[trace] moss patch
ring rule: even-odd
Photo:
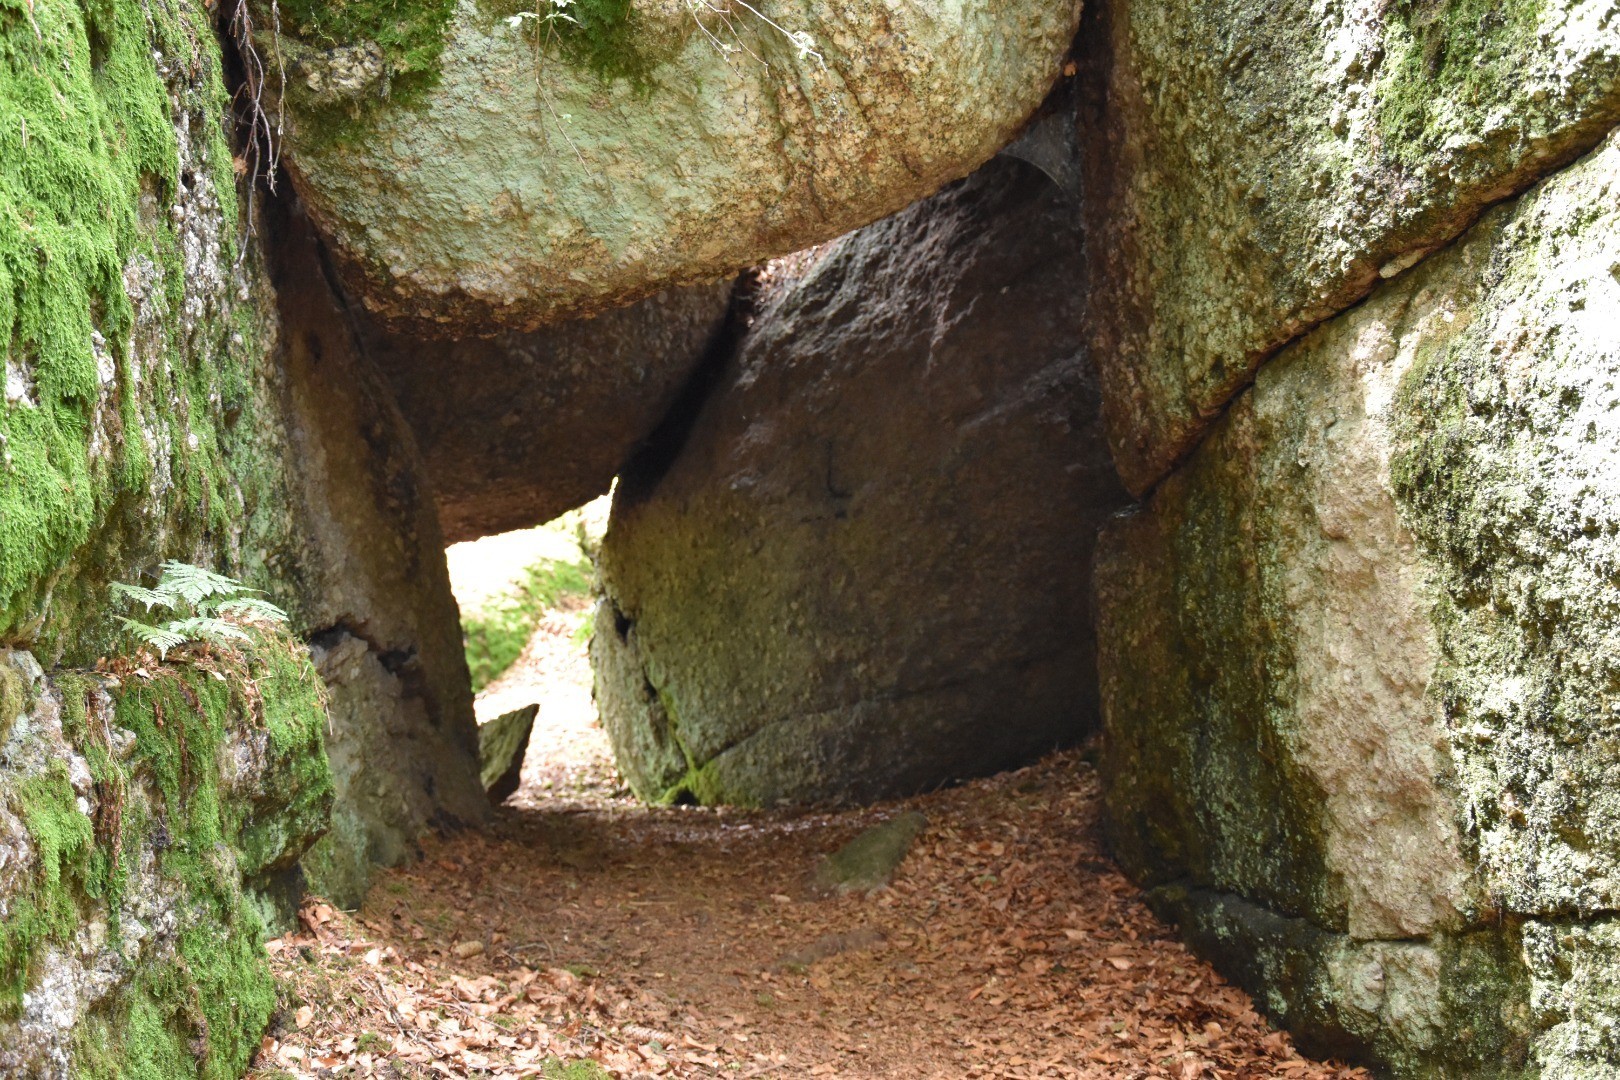
[[[30,641],[49,658],[89,659],[109,642],[104,575],[119,572],[154,536],[169,533],[180,545],[241,519],[242,502],[223,459],[227,418],[240,415],[251,387],[252,326],[212,311],[188,326],[200,282],[187,282],[186,238],[194,254],[211,228],[222,276],[232,254],[238,214],[223,120],[228,102],[209,13],[192,0],[0,1],[0,355],[5,365],[7,402],[0,410],[0,640]],[[134,512],[156,483],[168,490],[156,514]],[[176,112],[192,117],[185,162],[175,130]],[[185,237],[172,209],[178,206],[191,222]],[[134,293],[151,318],[141,327]]]
[[[1386,77],[1380,82],[1379,124],[1387,151],[1396,157],[1415,160],[1433,154],[1448,131],[1441,123],[1447,113],[1483,111],[1519,78],[1527,56],[1536,55],[1535,34],[1545,0],[1399,0],[1389,10],[1386,23]]]
[[[449,24],[456,8],[455,0],[278,0],[282,29],[310,45],[323,49],[369,43],[379,46],[390,71],[392,95],[410,101],[437,82]],[[260,15],[260,26],[271,26],[269,19]]]
[[[37,855],[33,882],[0,926],[0,1019],[14,1019],[47,943],[68,941],[91,919],[105,918],[114,948],[121,950],[120,906],[140,865],[155,873],[180,926],[169,947],[146,942],[131,981],[100,1001],[74,1030],[75,1076],[124,1078],[239,1077],[255,1049],[277,999],[262,945],[266,930],[248,893],[264,873],[292,862],[329,818],[332,786],[324,748],[325,692],[301,645],[271,631],[255,631],[251,648],[192,652],[188,663],[153,664],[145,676],[130,672],[102,698],[102,679],[77,673],[57,677],[65,737],[89,762],[95,790],[90,814],[81,808],[64,760],[11,786],[6,798],[26,827]],[[133,748],[115,753],[110,732],[134,732]],[[100,713],[86,705],[105,701]]]

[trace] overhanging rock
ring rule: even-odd
[[[709,279],[834,237],[895,211],[979,166],[1010,138],[1046,95],[1077,26],[1078,0],[1025,0],[1013,5],[784,2],[720,15],[703,3],[636,0],[622,17],[582,27],[528,18],[508,4],[404,3],[373,26],[307,2],[282,4],[288,163],[300,191],[334,249],[351,292],[388,322],[450,326],[455,334],[523,328],[624,303],[675,284]]]

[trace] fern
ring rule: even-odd
[[[246,618],[257,618],[276,623],[286,623],[289,617],[283,609],[258,597],[240,597],[221,602],[217,608],[218,614]]]
[[[163,564],[163,572],[155,589],[115,582],[111,588],[116,595],[144,605],[145,610],[163,609],[180,616],[158,626],[128,618],[121,619],[126,631],[136,640],[156,650],[163,660],[169,650],[193,641],[219,645],[251,640],[243,626],[254,621],[285,625],[289,618],[283,609],[257,596],[241,595],[257,592],[232,578],[171,559]]]
[[[252,591],[236,580],[190,564],[169,560],[163,564],[163,574],[155,591],[159,594],[178,596],[194,606],[213,596],[229,597]]]
[[[183,635],[164,627],[158,627],[125,618],[122,621],[127,631],[139,641],[154,648],[159,652],[160,658],[166,658],[167,651],[185,643],[187,639]]]
[[[155,607],[172,608],[172,595],[157,590],[147,589],[141,586],[122,583],[113,583],[112,589],[117,594],[142,603],[148,612]]]

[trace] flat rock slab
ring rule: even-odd
[[[888,884],[916,839],[927,826],[927,817],[918,811],[908,811],[877,825],[868,828],[837,851],[821,860],[812,878],[812,889],[822,894],[875,890]]]
[[[498,805],[516,792],[520,784],[524,757],[539,709],[539,704],[533,704],[505,713],[481,725],[478,730],[481,780],[492,804]]]
[[[827,240],[898,210],[979,166],[1013,135],[1047,95],[1078,25],[1078,0],[1028,0],[992,5],[793,2],[761,6],[776,27],[743,11],[724,19],[696,4],[635,0],[622,37],[610,46],[643,70],[615,79],[536,44],[534,28],[493,15],[489,4],[461,0],[446,19],[424,5],[401,5],[398,26],[347,28],[349,42],[330,18],[318,32],[292,16],[282,22],[284,48],[292,60],[285,98],[286,160],[294,181],[330,240],[348,285],[371,311],[397,323],[451,325],[458,332],[521,329],[626,303],[672,285],[708,279]],[[421,40],[413,58],[366,50],[368,36],[385,37],[412,28]],[[430,68],[410,89],[398,78],[409,63]],[[803,35],[813,52],[801,52],[789,35]]]

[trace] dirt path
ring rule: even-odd
[[[487,835],[461,835],[430,844],[421,863],[384,875],[361,912],[348,916],[315,901],[305,908],[306,932],[272,943],[276,966],[288,981],[288,1006],[263,1052],[261,1076],[602,1076],[594,1061],[618,1077],[1069,1077],[1251,1080],[1258,1077],[1363,1078],[1367,1074],[1303,1059],[1256,1015],[1250,1002],[1193,957],[1149,914],[1100,849],[1096,776],[1078,753],[1057,755],[1029,769],[871,810],[814,814],[639,807],[622,794],[589,703],[589,674],[573,632],[583,608],[554,613],[513,671],[484,692],[481,712],[543,700],[524,786]],[[921,809],[930,823],[890,887],[873,894],[817,899],[807,881],[820,856],[901,809]]]

